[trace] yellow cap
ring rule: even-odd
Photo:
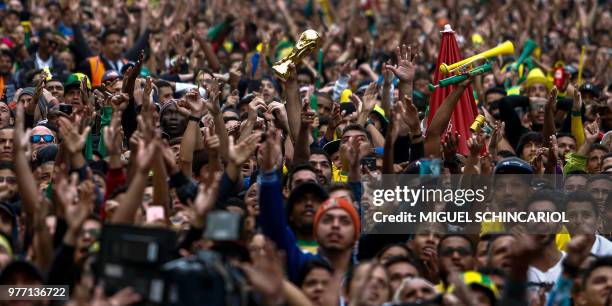
[[[475,45],[479,45],[483,43],[484,42],[483,38],[479,33],[478,35],[477,33],[472,35],[472,43]]]
[[[352,93],[353,92],[349,89],[346,89],[342,91],[340,98],[340,103],[347,103],[351,102],[349,97]]]
[[[529,72],[526,79],[524,83],[524,87],[526,88],[530,88],[532,86],[537,83],[544,84],[547,88],[549,90],[551,89],[553,85],[551,81],[544,75],[543,71],[539,68],[535,68],[530,71]]]

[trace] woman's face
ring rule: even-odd
[[[255,216],[259,215],[258,188],[259,187],[258,183],[253,183],[249,188],[245,196],[245,204],[249,215],[254,216]]]

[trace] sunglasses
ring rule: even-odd
[[[14,176],[0,176],[0,183],[2,183],[6,181],[7,184],[16,184],[16,177]]]
[[[101,233],[102,232],[98,229],[90,229],[86,230],[83,230],[82,233],[83,236],[87,234],[95,239],[99,238]]]
[[[467,256],[472,254],[470,253],[472,253],[470,249],[462,247],[455,248],[451,248],[449,247],[450,248],[445,248],[441,250],[440,255],[444,257],[448,257],[453,255],[456,251],[460,256]]]
[[[32,135],[31,138],[31,143],[39,143],[42,138],[45,143],[49,143],[54,141],[54,136],[52,135]]]

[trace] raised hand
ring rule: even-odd
[[[273,243],[267,240],[262,251],[254,253],[252,260],[252,264],[248,263],[243,263],[239,265],[245,273],[249,282],[254,289],[264,297],[265,305],[279,305],[283,303],[284,297],[282,287],[283,287],[284,273],[283,265],[284,259],[283,253],[279,251],[274,247]]]
[[[418,115],[418,111],[414,105],[411,98],[406,95],[405,94],[404,99],[405,103],[397,103],[399,112],[404,123],[408,126],[409,132],[412,135],[417,135],[421,133],[420,122]]]
[[[138,142],[138,150],[135,157],[134,161],[136,162],[137,170],[144,174],[147,174],[151,166],[154,157],[157,152],[157,146],[156,142],[151,141],[147,144],[142,138]]]
[[[447,133],[444,137],[444,139],[442,143],[444,158],[446,160],[454,160],[455,158],[459,142],[460,136],[456,131],[453,136],[451,133]]]
[[[203,221],[209,211],[213,208],[218,196],[219,188],[219,182],[223,173],[217,172],[211,174],[207,172],[205,175],[205,179],[206,183],[201,183],[198,189],[198,193],[193,203],[194,208],[198,218]]]
[[[220,145],[220,141],[219,136],[215,133],[214,128],[206,127],[205,130],[206,139],[205,140],[205,145],[209,152],[213,152],[218,153],[219,151]]]
[[[303,104],[303,106],[301,114],[301,118],[302,128],[311,127],[314,123],[316,118],[316,114],[310,107],[309,102],[308,104],[307,102]]]
[[[113,116],[111,119],[111,124],[103,129],[104,141],[105,146],[108,154],[110,156],[116,155],[120,155],[122,147],[123,141],[123,132],[121,126],[121,116]]]
[[[359,145],[359,142],[354,139],[355,138],[351,138],[340,146],[340,155],[342,160],[347,162],[350,169],[356,168],[360,166],[361,157]]]
[[[235,165],[239,166],[246,162],[253,153],[257,147],[261,138],[262,134],[260,133],[253,133],[248,136],[237,144],[235,144],[234,136],[229,136],[229,140],[228,157],[229,161]]]
[[[207,108],[209,112],[213,115],[218,115],[220,112],[219,98],[220,94],[220,87],[219,80],[215,78],[214,78],[210,84],[207,89],[208,91],[208,99],[204,100],[206,108]]]
[[[583,103],[580,91],[576,89],[574,92],[572,108],[573,113],[574,112],[581,112]],[[578,86],[575,87],[578,88]]]
[[[30,142],[31,128],[24,132],[24,120],[25,122],[24,106],[21,104],[17,104],[16,117],[14,126],[13,145],[13,149],[15,153],[20,152],[26,152],[29,148],[31,146]]]
[[[556,111],[556,107],[558,91],[555,85],[553,87],[550,92],[549,95],[547,102],[545,106],[545,110],[553,113]]]
[[[267,133],[265,142],[263,146],[263,151],[261,163],[261,167],[264,172],[268,172],[274,170],[277,165],[282,158],[282,156],[280,148],[282,144],[282,139],[280,131],[274,128],[270,128]]]
[[[415,59],[418,57],[418,53],[412,56],[412,50],[411,46],[407,46],[403,44],[400,49],[399,45],[396,49],[397,65],[386,65],[385,68],[391,70],[401,81],[410,82],[414,80],[415,73],[416,69]]]
[[[91,302],[91,306],[124,306],[133,305],[141,301],[142,297],[135,290],[130,287],[124,288],[116,293],[111,297],[105,297],[103,287],[99,285],[95,289],[93,298]]]
[[[63,141],[62,143],[65,147],[71,154],[75,154],[83,150],[87,137],[91,129],[89,126],[85,127],[79,134],[78,128],[68,119],[64,117],[59,117],[59,125],[60,133],[62,136]]]
[[[127,94],[123,93],[119,93],[114,95],[113,95],[110,100],[110,104],[113,109],[113,112],[118,111],[124,111],[127,107],[129,102],[129,98]]]
[[[469,150],[470,156],[474,157],[478,157],[484,145],[484,140],[485,136],[481,133],[476,134],[478,135],[472,135],[472,137],[467,140],[467,145]]]
[[[585,134],[586,141],[590,143],[594,143],[598,140],[599,136],[599,116],[598,114],[597,118],[598,119],[590,124],[586,125],[584,130]]]

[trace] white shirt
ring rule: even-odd
[[[612,256],[612,242],[600,235],[596,235],[596,238],[591,250],[591,253],[599,257],[606,256]]]
[[[49,56],[48,60],[47,61],[43,61],[39,56],[38,52],[36,52],[35,57],[35,64],[37,69],[42,69],[46,67],[49,67],[49,69],[52,65],[52,56]]]
[[[542,271],[530,265],[527,272],[528,282],[543,283],[556,284],[557,281],[561,274],[563,269],[562,267],[562,263],[566,255],[566,252],[561,252],[562,256],[556,264],[547,271]]]

